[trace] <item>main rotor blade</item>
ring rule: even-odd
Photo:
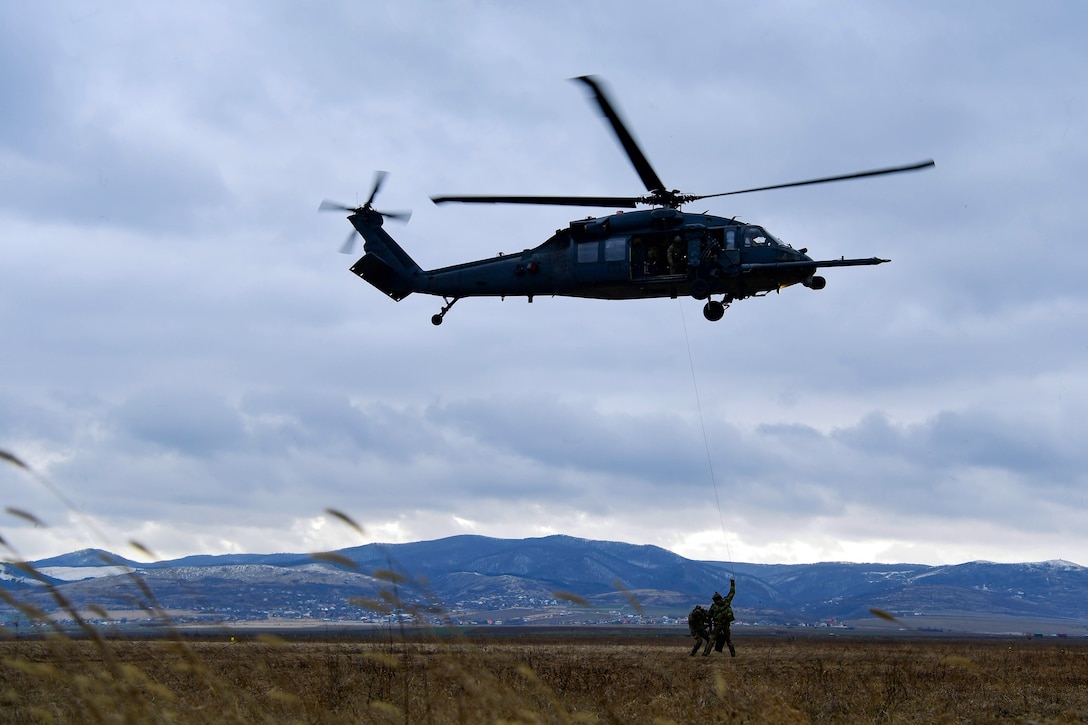
[[[617,137],[640,177],[648,192],[662,191],[667,188],[658,176],[626,127],[618,113],[613,106],[599,82],[592,76],[582,76],[571,80],[580,80],[590,87],[601,110],[610,123]]]
[[[923,162],[903,166],[880,169],[824,178],[766,186],[722,193],[684,197],[685,202],[723,196],[747,193],[759,191],[818,184],[860,178],[918,170],[935,166],[935,162],[931,159]]]
[[[634,197],[604,197],[582,196],[488,196],[475,195],[471,196],[448,196],[430,197],[435,204],[451,202],[470,203],[500,203],[575,206],[635,208],[641,199]]]

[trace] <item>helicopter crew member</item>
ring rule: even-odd
[[[730,588],[728,594],[724,597],[716,591],[713,596],[713,603],[709,611],[712,627],[711,636],[705,647],[703,655],[708,656],[712,646],[720,653],[724,645],[728,645],[731,657],[736,657],[736,652],[730,634],[730,625],[735,619],[731,603],[735,594],[735,579],[730,579]]]
[[[687,256],[687,251],[681,237],[678,235],[674,237],[667,250],[667,257],[670,274],[679,274],[685,271]]]
[[[645,257],[644,273],[649,276],[656,276],[662,274],[664,266],[664,262],[662,259],[662,243],[655,243],[651,242],[648,246]]]

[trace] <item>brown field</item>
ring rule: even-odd
[[[1088,643],[1070,640],[932,640],[928,639],[737,637],[738,656],[689,657],[690,640],[683,635],[448,638],[300,640],[225,635],[203,639],[89,641],[59,637],[0,641],[0,722],[37,722],[566,723],[859,722],[1083,722],[1088,720]]]

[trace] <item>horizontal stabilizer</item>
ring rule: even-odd
[[[396,301],[400,301],[411,294],[412,289],[407,289],[403,282],[403,278],[390,266],[376,255],[367,253],[352,266],[351,271]]]

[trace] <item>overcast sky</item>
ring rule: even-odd
[[[464,533],[519,538],[556,533],[661,546],[695,559],[779,563],[837,560],[928,563],[1065,559],[1088,565],[1088,222],[1087,6],[1079,2],[861,2],[395,2],[0,2],[0,448],[27,462],[72,504],[14,465],[0,465],[0,503],[38,516],[44,527],[0,513],[0,534],[28,560],[96,545],[137,559],[131,539],[163,558],[197,553],[315,551],[363,543],[417,541]],[[583,88],[567,78],[599,74],[667,186],[705,194],[934,159],[927,172],[705,200],[692,209],[757,223],[816,258],[884,256],[891,265],[826,270],[826,290],[797,288],[734,304],[719,323],[707,323],[696,300],[467,299],[437,328],[429,324],[442,299],[416,294],[397,304],[347,271],[356,258],[336,253],[351,227],[341,214],[316,214],[320,200],[364,201],[377,168],[390,171],[378,208],[413,210],[410,223],[386,228],[425,269],[533,247],[588,211],[558,207],[433,206],[431,194],[642,194],[641,182]],[[339,509],[363,525],[364,538],[324,511]]]

